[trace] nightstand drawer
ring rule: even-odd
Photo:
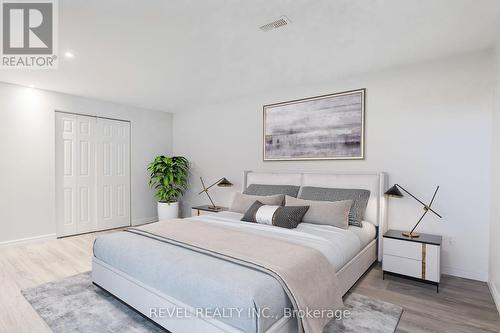
[[[384,278],[386,273],[394,273],[400,276],[406,276],[418,279],[435,285],[438,291],[441,273],[440,272],[440,261],[442,237],[429,234],[422,234],[417,238],[408,238],[402,235],[402,230],[389,230],[384,234],[383,245],[383,260],[382,265]]]
[[[385,254],[396,256],[421,261],[422,259],[422,243],[394,239],[390,238],[384,238],[383,245],[383,250]]]
[[[421,279],[423,278],[422,273],[422,262],[418,260],[389,255],[384,254],[382,263],[383,267],[383,271],[386,271],[400,274],[417,278]]]

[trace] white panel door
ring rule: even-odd
[[[93,231],[97,226],[95,207],[95,150],[94,136],[95,118],[61,113],[56,113],[56,208],[57,230],[58,237]]]
[[[126,122],[103,119],[98,118],[97,121],[97,180],[97,218],[99,229],[107,229],[121,227],[130,225],[130,123]]]
[[[56,117],[56,207],[57,233],[59,237],[88,232],[130,225],[130,124],[127,122],[108,120],[92,117],[69,114],[57,112]]]
[[[62,236],[77,233],[76,204],[77,180],[75,173],[75,149],[77,137],[76,130],[77,116],[58,113],[56,115],[56,208],[57,232],[58,236]]]
[[[91,232],[97,228],[95,193],[95,130],[96,120],[92,117],[77,116],[77,131],[76,164],[78,169],[76,170],[78,187],[77,198],[77,233]]]

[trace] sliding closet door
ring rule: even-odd
[[[97,223],[95,208],[95,144],[94,140],[95,126],[95,118],[57,113],[56,118],[56,204],[57,234],[61,236],[89,232],[96,229]]]
[[[62,113],[57,112],[56,117],[56,205],[57,233],[59,237],[88,232],[126,226],[130,225],[130,124],[126,122]]]
[[[104,229],[115,228],[130,225],[130,123],[118,121],[102,119],[97,118],[97,123],[97,190],[97,216],[99,228]]]

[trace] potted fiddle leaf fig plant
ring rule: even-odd
[[[150,180],[149,185],[156,190],[155,195],[158,201],[158,217],[160,221],[163,220],[177,218],[179,215],[179,205],[178,200],[183,195],[187,188],[188,181],[189,163],[185,157],[177,156],[172,157],[158,156],[149,165],[148,170],[150,173]]]

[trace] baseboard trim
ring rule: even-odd
[[[54,234],[49,234],[30,237],[24,238],[5,241],[0,242],[0,247],[14,245],[25,244],[35,242],[57,239],[57,234],[53,233]],[[132,220],[132,226],[136,226],[156,222],[158,222],[158,217],[149,217],[145,218],[141,218]]]
[[[159,220],[157,216],[153,217],[152,217],[133,219],[132,222],[132,226],[136,226],[151,223],[158,222]]]
[[[499,313],[500,315],[500,293],[495,284],[491,281],[489,281],[488,284],[489,288]]]
[[[16,245],[25,244],[49,240],[54,240],[57,238],[55,233],[53,234],[41,235],[37,236],[18,239],[0,242],[0,247],[5,246]]]
[[[448,266],[442,266],[442,273],[448,275],[469,279],[485,282],[488,282],[488,273],[486,272],[482,272],[470,271]]]

